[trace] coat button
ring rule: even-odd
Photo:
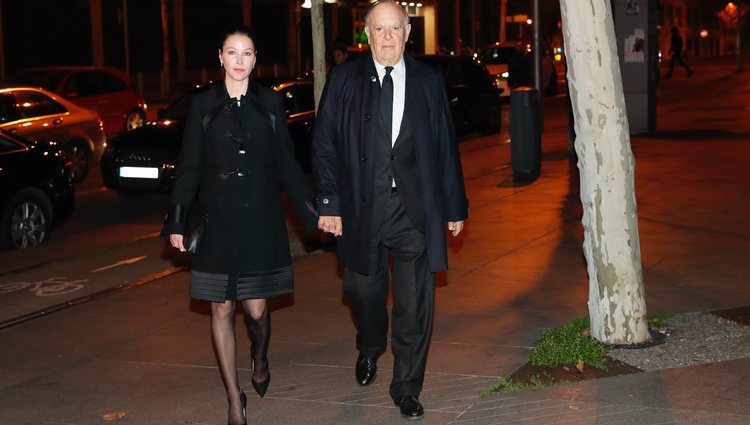
[[[322,202],[327,205],[330,202],[329,199],[325,198]]]
[[[363,155],[361,158],[361,162],[362,160],[363,162],[367,160],[367,156]]]
[[[396,155],[391,155],[390,158],[391,160],[395,160],[399,157]]]
[[[371,116],[369,115],[365,115],[364,117],[365,121],[369,121],[371,118]]]

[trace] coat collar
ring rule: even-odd
[[[368,52],[367,54],[362,55],[358,62],[356,74],[359,76],[364,76],[368,78],[372,81],[377,81],[378,75],[372,54]],[[405,53],[403,57],[406,72],[407,76],[416,74],[419,70],[417,62],[409,55]]]
[[[221,100],[228,99],[229,95],[225,85],[224,80],[222,80],[214,85],[214,92],[217,100]],[[248,83],[248,87],[246,88],[246,92],[244,96],[251,94],[256,97],[258,96],[259,92],[258,83],[251,78]]]

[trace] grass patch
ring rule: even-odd
[[[668,324],[668,320],[672,318],[673,315],[669,314],[658,314],[647,317],[648,328],[654,330],[661,331],[666,330],[669,328]]]
[[[513,392],[538,389],[547,386],[578,381],[595,377],[609,376],[613,374],[632,373],[638,369],[613,359],[612,372],[608,371],[608,366],[610,347],[590,336],[589,319],[581,317],[542,333],[535,343],[528,362],[510,375],[501,377],[495,384],[482,392],[483,397],[496,392]],[[661,314],[647,317],[649,329],[664,330],[668,328],[668,322],[673,316]]]
[[[535,365],[552,367],[560,365],[569,365],[574,366],[581,362],[588,366],[592,366],[605,371],[607,367],[607,360],[606,356],[609,350],[605,345],[589,335],[589,321],[585,318],[577,318],[568,323],[544,332],[536,342],[529,361]]]
[[[502,377],[492,386],[481,393],[481,397],[484,397],[496,392],[516,392],[537,389],[548,385],[538,375],[534,375],[526,382],[522,382],[509,377]]]

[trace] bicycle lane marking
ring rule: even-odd
[[[52,277],[40,281],[24,282],[16,282],[0,284],[0,293],[7,293],[19,291],[27,291],[31,292],[36,296],[52,296],[61,295],[76,291],[84,287],[83,283],[89,282],[89,279],[72,280],[65,280],[67,277]]]
[[[143,278],[177,265],[189,264],[189,258],[183,259],[171,257],[164,255],[164,242],[159,239],[144,239],[144,240],[85,255],[52,262],[16,273],[0,274],[0,284],[26,284],[32,290],[51,287],[42,291],[45,295],[37,295],[28,289],[5,292],[11,288],[6,286],[6,291],[0,290],[0,324],[77,300],[99,292],[128,285]],[[48,283],[40,285],[37,282],[50,280]]]

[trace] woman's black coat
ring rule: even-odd
[[[281,191],[282,186],[296,208],[307,231],[315,231],[317,219],[313,204],[314,197],[304,173],[294,157],[292,143],[281,96],[274,91],[251,81],[238,106],[237,100],[230,99],[223,82],[194,96],[184,132],[176,179],[170,203],[170,211],[174,211],[176,206],[187,206],[197,195],[198,203],[208,211],[208,224],[193,261],[193,270],[209,273],[228,274],[230,281],[239,273],[260,273],[290,266],[291,262]],[[182,234],[184,230],[182,219],[168,214],[162,234]]]

